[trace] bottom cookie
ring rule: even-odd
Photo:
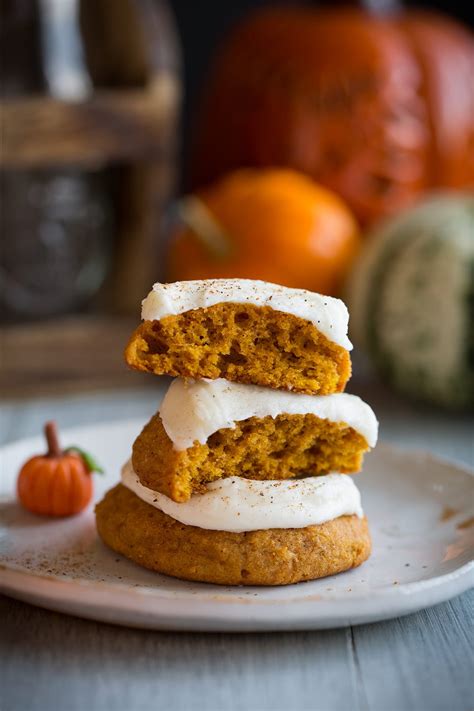
[[[342,516],[322,524],[296,529],[272,529],[238,533],[203,529],[183,524],[144,502],[120,483],[107,493],[103,500],[95,507],[98,533],[106,545],[142,566],[177,578],[228,585],[284,585],[332,575],[360,565],[370,556],[371,544],[367,521],[356,516]]]

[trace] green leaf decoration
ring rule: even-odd
[[[96,472],[100,474],[105,474],[104,470],[92,455],[77,446],[73,445],[74,446],[70,446],[63,451],[66,453],[77,453],[83,460],[87,468],[90,473]]]

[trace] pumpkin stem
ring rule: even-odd
[[[45,424],[44,431],[48,446],[47,457],[60,457],[62,453],[59,443],[57,428],[55,421],[50,421]]]
[[[225,259],[232,255],[232,243],[222,226],[217,219],[204,202],[204,201],[194,195],[185,197],[178,201],[177,206],[177,212],[180,219],[193,233],[198,240],[204,245],[215,258],[220,259]]]

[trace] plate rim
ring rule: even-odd
[[[247,632],[334,628],[368,623],[405,616],[453,598],[471,588],[466,564],[459,575],[444,581],[450,588],[447,597],[443,585],[430,586],[427,590],[417,590],[411,595],[386,596],[381,598],[378,606],[374,609],[373,598],[342,600],[331,599],[319,600],[317,595],[299,599],[297,606],[294,600],[270,601],[256,609],[252,598],[240,600],[237,606],[234,601],[222,600],[222,606],[216,606],[218,595],[208,600],[200,600],[195,596],[173,600],[151,595],[147,598],[153,602],[153,609],[141,607],[144,595],[135,595],[130,606],[130,590],[121,590],[110,599],[106,582],[100,594],[106,598],[102,601],[82,597],[77,601],[77,585],[73,581],[54,579],[52,596],[50,591],[51,580],[39,577],[43,584],[32,591],[25,586],[31,582],[31,576],[20,571],[7,570],[7,575],[0,585],[0,589],[4,594],[48,609],[102,622],[152,629],[215,631],[238,631]],[[190,597],[193,602],[192,611],[188,610]],[[90,587],[87,591],[96,595],[97,591]],[[282,606],[286,616],[281,615]],[[247,614],[240,614],[244,609]]]
[[[190,595],[189,591],[165,591],[142,585],[136,588],[126,583],[95,580],[74,579],[69,576],[59,577],[32,571],[28,572],[13,563],[6,564],[0,561],[0,573],[12,579],[32,579],[54,586],[68,584],[88,591],[105,592],[115,591],[136,597],[147,598],[152,597],[167,602],[189,601]],[[408,583],[393,584],[370,592],[371,600],[403,594],[409,596],[456,581],[472,572],[474,585],[474,559],[452,571],[435,577]],[[207,586],[210,593],[215,590],[215,594],[202,599],[197,592],[192,594],[193,602],[198,602],[228,605],[240,605],[246,597],[265,590],[290,589],[313,582],[307,581],[280,586],[244,586],[216,585],[194,581],[186,581],[192,584]],[[255,605],[276,607],[282,604],[290,604],[305,603],[320,596],[310,594],[304,597],[291,597],[282,599],[252,600]],[[326,596],[320,603],[338,603],[342,600],[341,595],[335,594]],[[356,603],[367,599],[367,593],[356,593],[350,597]],[[223,591],[236,590],[236,597],[224,596],[219,592],[219,588]],[[4,582],[0,581],[0,591]],[[174,576],[165,576],[175,580]]]

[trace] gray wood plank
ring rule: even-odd
[[[3,597],[0,606],[5,623],[2,638],[2,687],[4,691],[4,711],[41,711],[52,708],[76,711],[142,710],[156,708],[172,711],[215,711],[227,709],[238,711],[295,710],[340,711],[361,709],[355,684],[351,645],[346,630],[325,631],[317,633],[293,633],[246,635],[157,633],[113,627],[45,611]]]
[[[470,591],[452,601],[391,622],[354,627],[353,634],[360,683],[367,700],[367,708],[389,711],[467,711],[474,708],[474,673],[473,634],[474,592]]]
[[[1,641],[3,702],[5,711],[41,711],[52,708],[90,711],[164,709],[171,711],[266,710],[323,711],[468,711],[474,704],[472,677],[472,646],[469,641],[474,596],[472,592],[435,608],[397,620],[345,630],[247,635],[157,633],[113,627],[49,612],[6,598],[0,598],[0,609],[5,622]]]

